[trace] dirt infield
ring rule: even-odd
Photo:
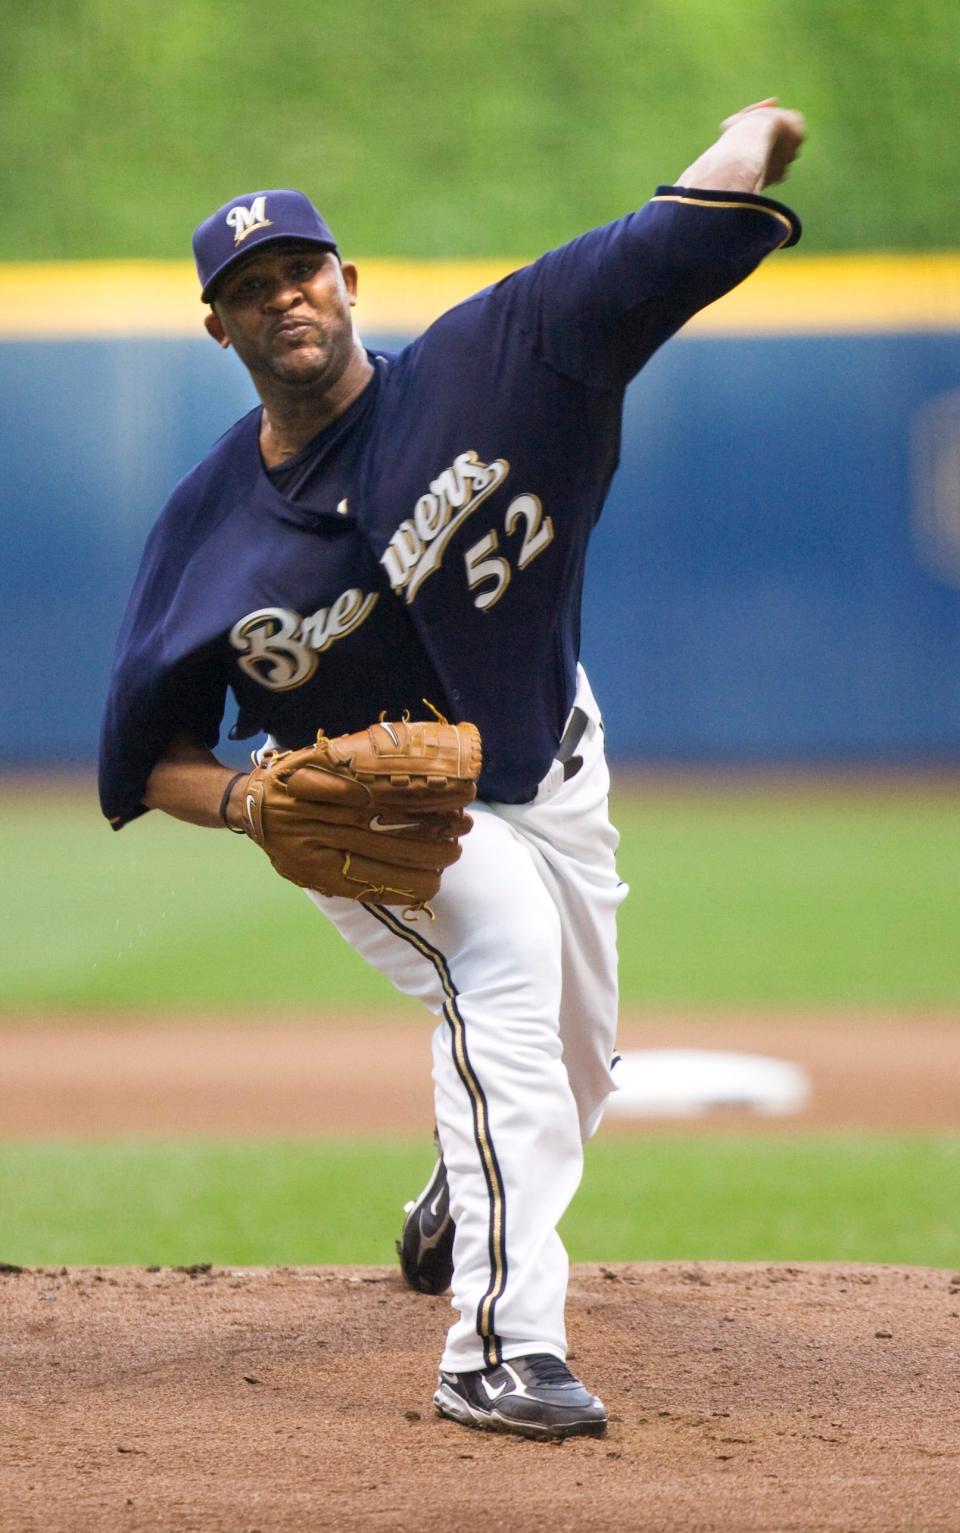
[[[395,1132],[428,1133],[432,1122],[429,1021],[384,1024],[361,1017],[320,1025],[306,1021],[268,1027],[211,1020],[166,1022],[120,1019],[110,1026],[19,1022],[0,1028],[0,1071],[4,1082],[0,1137],[60,1135],[177,1134],[334,1137]],[[823,1130],[957,1131],[960,1070],[960,1019],[940,1014],[862,1016],[853,1011],[845,1015],[731,1018],[672,1015],[627,1018],[620,1028],[620,1048],[692,1047],[740,1050],[796,1061],[809,1071],[813,1090],[808,1108],[782,1120],[732,1113],[703,1119],[704,1129]],[[675,1121],[633,1123],[610,1119],[604,1134],[677,1128]]]
[[[297,1269],[263,1272],[36,1271],[1,1276],[0,1523],[4,1533],[289,1533],[331,1529],[439,1533],[467,1527],[525,1533],[642,1529],[663,1533],[954,1533],[960,1524],[960,1411],[956,1363],[960,1326],[960,1276],[920,1269],[703,1265],[579,1267],[571,1275],[570,1330],[576,1368],[605,1396],[612,1418],[607,1438],[550,1445],[488,1436],[436,1419],[429,1403],[448,1303],[411,1294],[385,1269]]]

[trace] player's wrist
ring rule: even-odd
[[[241,809],[242,795],[236,792],[239,785],[248,775],[241,771],[236,773],[225,782],[219,807],[219,818],[225,827],[237,834],[246,834],[246,828],[243,821]]]
[[[704,190],[719,190],[733,192],[758,193],[763,188],[770,145],[769,128],[759,130],[746,122],[737,124],[726,130],[720,139],[685,171],[680,179],[680,184]]]

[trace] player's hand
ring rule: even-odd
[[[682,174],[678,184],[702,190],[710,189],[756,193],[783,180],[806,136],[805,120],[799,112],[780,108],[776,98],[768,98],[741,109],[723,121],[721,137]]]
[[[778,98],[767,98],[741,109],[724,120],[720,127],[725,135],[733,130],[736,135],[755,143],[761,160],[757,174],[758,184],[753,190],[762,191],[766,186],[778,184],[785,178],[789,167],[798,154],[806,137],[806,122],[802,113],[779,107]]]

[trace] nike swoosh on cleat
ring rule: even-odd
[[[491,1401],[497,1400],[509,1387],[507,1382],[503,1383],[495,1389],[492,1389],[486,1378],[481,1378],[481,1382],[485,1392]]]
[[[377,814],[369,822],[369,829],[378,833],[391,833],[410,828],[415,829],[420,828],[419,822],[407,822],[394,824],[382,822],[381,817]]]

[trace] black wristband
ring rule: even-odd
[[[240,770],[230,778],[223,793],[219,809],[219,816],[226,828],[237,834],[247,834],[244,828],[230,825],[226,817],[231,796],[236,783],[248,774]]]

